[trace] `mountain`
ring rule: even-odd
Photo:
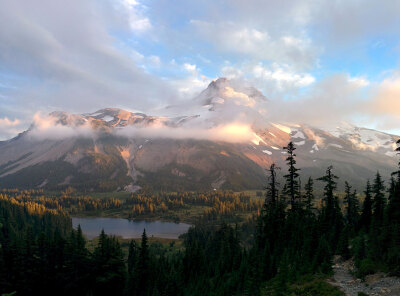
[[[268,119],[268,101],[260,91],[249,85],[221,78],[214,81],[194,99],[178,106],[170,106],[162,111],[169,116],[151,116],[138,112],[131,112],[116,108],[106,108],[93,113],[73,114],[57,111],[43,117],[37,116],[29,129],[11,140],[0,142],[0,187],[22,187],[56,189],[72,186],[84,191],[136,190],[145,186],[165,190],[189,189],[194,190],[207,190],[218,188],[239,190],[250,189],[261,189],[266,182],[265,169],[274,161],[285,171],[283,147],[291,140],[296,146],[297,159],[303,178],[322,176],[328,165],[334,165],[336,175],[362,189],[365,178],[372,178],[378,169],[386,179],[396,167],[395,142],[400,137],[373,130],[359,127],[343,122],[332,128],[319,128],[300,123],[272,122]]]

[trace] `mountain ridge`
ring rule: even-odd
[[[117,108],[104,108],[92,113],[72,114],[57,110],[44,117],[37,116],[29,129],[11,140],[0,142],[0,187],[14,187],[61,188],[67,186],[75,186],[84,190],[123,190],[134,191],[144,186],[168,190],[186,189],[207,190],[216,188],[240,190],[261,188],[265,182],[265,170],[273,161],[283,168],[285,156],[281,148],[291,141],[297,146],[298,164],[306,174],[315,177],[322,175],[326,167],[332,164],[337,170],[338,175],[361,187],[361,178],[371,178],[378,169],[387,178],[396,165],[394,149],[397,136],[345,123],[340,124],[333,128],[319,128],[300,123],[270,122],[263,111],[269,100],[253,87],[239,85],[223,78],[214,81],[187,105],[174,107],[179,116],[154,116]]]

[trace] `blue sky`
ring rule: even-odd
[[[263,91],[269,100],[269,107],[272,112],[281,112],[283,120],[292,119],[313,124],[334,124],[341,121],[350,121],[360,125],[400,134],[400,74],[399,70],[400,36],[400,2],[396,0],[377,1],[367,0],[296,1],[248,0],[214,1],[152,0],[148,1],[132,0],[70,0],[14,1],[0,0],[0,139],[10,138],[28,127],[35,113],[59,110],[81,113],[93,111],[105,107],[118,107],[151,113],[163,106],[189,100],[208,85],[211,80],[222,76],[234,79],[244,79]]]

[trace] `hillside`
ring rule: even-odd
[[[134,191],[144,186],[167,190],[207,190],[216,188],[239,190],[262,188],[265,182],[265,170],[273,161],[282,167],[285,156],[282,147],[292,140],[297,147],[297,157],[304,176],[320,177],[327,166],[333,165],[338,175],[359,187],[361,181],[374,175],[378,169],[386,179],[395,168],[395,142],[399,137],[374,130],[358,127],[345,122],[329,128],[315,127],[302,123],[271,122],[263,110],[268,107],[268,100],[255,88],[220,78],[212,83],[194,99],[179,106],[171,106],[164,110],[168,116],[151,116],[137,112],[131,112],[116,108],[106,108],[92,113],[74,114],[58,111],[43,117],[37,116],[29,129],[16,137],[0,143],[0,187],[11,187],[60,189],[67,186],[73,186],[86,191],[98,191],[121,190]]]

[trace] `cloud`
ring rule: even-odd
[[[69,138],[81,137],[82,138],[93,138],[97,136],[97,132],[93,129],[89,122],[86,122],[82,124],[76,124],[64,125],[59,122],[59,118],[50,115],[46,116],[42,115],[39,111],[33,116],[33,123],[30,130],[28,136],[32,140],[43,140],[47,139],[58,140]]]
[[[240,143],[253,141],[258,141],[258,137],[253,131],[250,124],[238,121],[236,122],[231,120],[231,122],[227,122],[208,128],[203,124],[189,125],[177,127],[171,127],[157,121],[151,125],[145,126],[129,126],[119,129],[115,129],[111,128],[107,131],[114,135],[128,138],[165,139],[188,139],[203,140],[220,141],[232,143]],[[70,138],[96,138],[105,131],[94,127],[90,121],[82,122],[78,120],[74,122],[74,115],[69,115],[68,120],[70,124],[66,125],[61,122],[59,117],[50,115],[44,117],[40,112],[35,114],[31,128],[28,137],[32,140],[42,140],[47,139],[58,140]]]
[[[380,83],[376,86],[370,97],[368,105],[364,106],[364,112],[369,115],[368,119],[374,121],[378,128],[388,130],[400,130],[400,77],[399,73],[396,73],[390,77],[385,79]]]
[[[9,137],[19,133],[23,131],[23,123],[19,120],[17,119],[11,120],[7,117],[3,117],[5,118],[0,118],[0,140],[9,138]]]
[[[183,71],[183,75],[180,77],[171,78],[168,80],[172,86],[178,91],[180,100],[178,103],[186,102],[186,103],[190,102],[189,100],[206,88],[212,79],[201,74],[199,69],[196,64],[187,63],[183,63],[182,65],[177,64],[175,60],[171,60],[170,66],[176,69],[180,69]]]
[[[272,99],[279,99],[280,96],[297,95],[300,89],[313,85],[316,80],[314,76],[306,72],[298,72],[286,64],[273,63],[269,65],[259,62],[256,63],[252,62],[245,62],[238,65],[234,65],[228,64],[222,68],[222,75],[232,79],[245,79],[258,88],[262,89],[266,96]]]
[[[118,13],[108,1],[101,2],[72,0],[67,5],[61,0],[45,0],[38,3],[22,1],[11,1],[0,0],[0,74],[5,72],[13,77],[14,88],[2,92],[11,98],[13,104],[34,112],[39,109],[48,111],[58,109],[79,112],[83,110],[107,107],[111,104],[126,108],[147,109],[163,103],[176,96],[176,92],[161,78],[149,74],[142,68],[137,66],[134,60],[116,48],[117,39],[108,32],[110,27],[122,26],[126,24],[117,17],[123,18],[124,14]],[[160,61],[155,56],[148,59],[156,64]],[[138,6],[132,2],[133,7]]]
[[[137,138],[137,137],[149,139],[159,138],[180,139],[211,140],[209,141],[220,141],[232,143],[246,143],[257,140],[257,135],[252,130],[250,125],[238,122],[232,122],[232,123],[220,125],[212,128],[190,127],[176,127],[176,128],[164,126],[152,126],[139,128],[137,127],[128,127],[117,131],[117,134],[129,138]]]
[[[378,36],[384,38],[391,35],[395,36],[400,33],[400,19],[397,17],[400,10],[400,5],[398,1],[394,0],[390,0],[379,2],[371,0],[363,1],[358,0],[348,1],[334,0],[330,1],[309,2],[310,6],[308,8],[310,17],[308,25],[316,30],[316,38],[333,48],[351,45],[353,47],[361,43],[369,42],[373,38]]]
[[[398,126],[398,114],[386,105],[396,106],[397,78],[393,77],[380,82],[382,69],[389,58],[392,68],[398,63],[398,37],[400,33],[399,0],[389,0],[381,2],[370,0],[276,1],[270,0],[194,1],[176,0],[173,6],[167,1],[116,0],[88,1],[70,0],[67,5],[62,0],[44,0],[39,2],[18,0],[12,1],[0,0],[0,113],[0,118],[14,118],[20,120],[20,126],[0,130],[0,138],[8,138],[29,125],[28,119],[38,110],[48,112],[59,109],[78,113],[110,106],[147,111],[187,101],[206,87],[212,79],[221,76],[246,79],[262,90],[271,102],[267,109],[283,112],[282,118],[297,118],[320,124],[337,120],[357,120],[361,123],[375,122],[376,127],[386,129]],[[343,69],[334,64],[344,61]],[[380,57],[382,51],[391,57]],[[366,66],[371,72],[362,73]],[[357,65],[362,59],[363,67]]]
[[[217,50],[224,52],[236,53],[248,57],[255,59],[262,60],[274,61],[278,63],[288,63],[300,68],[308,68],[314,65],[316,61],[317,50],[312,44],[311,40],[304,34],[299,36],[285,35],[272,36],[267,30],[259,30],[255,28],[248,27],[244,27],[232,22],[214,23],[197,20],[190,21],[197,29],[201,37],[213,44]]]
[[[145,6],[134,0],[122,0],[121,3],[122,6],[126,11],[131,29],[136,32],[144,32],[152,28],[151,22],[150,22],[149,18],[148,18],[143,15],[143,11],[146,10],[146,6]]]
[[[354,116],[359,115],[361,108],[365,103],[364,93],[358,82],[352,81],[347,74],[338,74],[330,76],[319,82],[315,83],[309,91],[300,95],[296,99],[289,100],[281,99],[275,100],[271,100],[268,116],[273,120],[279,121],[298,122],[310,124],[318,127],[322,127],[328,125],[335,125],[343,121],[348,121]]]
[[[21,123],[20,120],[16,119],[12,121],[13,120],[9,120],[6,116],[5,118],[0,118],[0,124],[1,126],[12,127],[17,126]]]

